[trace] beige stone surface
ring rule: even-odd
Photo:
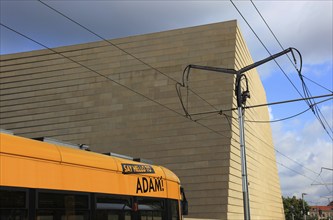
[[[216,114],[198,121],[192,121],[185,117],[175,89],[176,82],[180,82],[184,68],[190,64],[205,65],[239,69],[253,62],[235,20],[221,23],[111,40],[111,42],[131,54],[127,54],[106,42],[97,42],[71,46],[54,49],[63,55],[44,50],[1,56],[0,90],[1,114],[0,128],[11,130],[18,135],[29,137],[47,136],[65,141],[90,145],[92,150],[100,152],[113,152],[151,160],[172,170],[179,176],[186,190],[189,203],[189,218],[204,219],[243,219],[241,176],[237,112],[231,111],[224,112],[228,117]],[[248,163],[249,187],[252,219],[284,219],[279,181],[277,170],[270,125],[246,122],[246,142]],[[182,94],[189,112],[193,113],[223,109],[228,110],[237,105],[234,95],[234,77],[230,75],[199,70],[192,70],[190,77],[190,88],[196,93],[182,89]],[[251,96],[248,105],[266,103],[265,92],[256,71],[252,70],[248,73]],[[246,120],[265,120],[269,118],[267,108],[246,109]]]

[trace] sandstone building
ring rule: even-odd
[[[116,47],[105,41],[55,48],[58,54],[46,49],[42,50],[1,56],[1,93],[0,128],[11,130],[16,134],[27,137],[50,137],[69,142],[87,144],[93,151],[104,152],[113,152],[151,160],[170,169],[179,176],[186,191],[189,203],[189,218],[208,219],[243,219],[243,211],[240,158],[237,111],[228,111],[236,106],[234,91],[235,77],[231,75],[200,70],[192,70],[189,79],[189,90],[182,88],[183,103],[190,113],[195,113],[224,109],[223,114],[198,115],[190,119],[185,117],[174,85],[181,81],[183,69],[190,64],[194,64],[239,69],[253,62],[236,21],[219,23],[111,40]],[[284,219],[284,215],[270,124],[245,122],[245,128],[247,153],[251,215],[253,219]],[[251,98],[247,101],[247,105],[266,103],[265,92],[258,75],[254,69],[247,73]],[[269,120],[268,109],[264,107],[246,110],[245,117],[249,120]]]

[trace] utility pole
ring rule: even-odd
[[[294,206],[291,205],[291,214],[292,220],[294,220],[294,214],[295,210]]]
[[[190,65],[185,68],[188,68],[188,75],[191,68],[195,69],[199,69],[208,71],[212,71],[236,75],[235,89],[235,93],[237,100],[237,104],[239,127],[240,148],[241,162],[242,186],[243,196],[243,200],[244,220],[251,220],[250,213],[250,205],[249,200],[248,181],[247,171],[246,152],[245,142],[244,123],[244,115],[246,99],[251,97],[248,88],[248,81],[246,76],[244,73],[276,58],[291,52],[295,60],[293,52],[294,48],[289,48],[260,61],[259,61],[245,67],[239,70],[230,69],[217,67],[206,66],[196,65]],[[242,92],[242,88],[241,83],[243,77],[246,83],[246,90]],[[183,85],[185,85],[184,78],[185,78],[183,75]]]
[[[244,122],[244,113],[245,109],[242,107],[245,105],[246,101],[247,98],[251,98],[248,89],[248,84],[246,76],[241,73],[238,73],[236,77],[236,91],[237,101],[238,115],[240,142],[241,161],[242,183],[243,199],[244,215],[245,219],[250,220],[250,205],[249,200],[248,181],[246,155],[245,141]],[[241,81],[242,77],[245,77],[246,81],[246,89],[243,93],[241,90]]]
[[[303,212],[303,216],[304,220],[306,220],[306,216],[305,207],[304,199],[304,195],[307,195],[307,193],[302,193],[302,198]]]

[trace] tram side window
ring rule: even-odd
[[[0,220],[13,220],[11,219],[20,220],[26,220],[28,215],[27,208],[27,193],[26,191],[22,191],[6,188],[0,188]]]
[[[129,197],[121,196],[119,196],[97,195],[96,198],[96,218],[94,219],[103,220],[131,220],[131,205],[132,207],[131,201]]]
[[[174,220],[179,220],[179,204],[177,200],[170,200],[171,212],[171,219]]]
[[[64,193],[38,192],[37,215],[37,220],[89,220],[89,196],[87,195]]]
[[[166,219],[165,214],[165,207],[164,202],[163,200],[149,199],[138,199],[138,206],[139,216],[139,220],[162,220]]]

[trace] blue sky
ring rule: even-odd
[[[49,4],[104,37],[110,39],[211,23],[237,19],[254,61],[260,60],[267,57],[267,53],[238,13],[230,1],[85,1],[76,0],[72,1],[45,1]],[[333,89],[332,58],[333,54],[332,35],[332,1],[284,1],[253,1],[281,43],[285,47],[296,47],[303,55],[303,74],[331,91],[326,90],[307,80],[305,81],[313,96],[331,93]],[[332,171],[324,170],[320,173],[321,167],[332,168],[333,145],[332,141],[320,125],[312,113],[308,112],[290,120],[272,124],[274,143],[277,150],[283,154],[277,153],[277,157],[280,179],[283,195],[300,197],[303,192],[309,194],[304,198],[311,204],[327,204],[327,196],[333,196],[333,186],[314,186],[312,180],[333,183]],[[55,47],[101,40],[55,13],[39,2],[31,0],[7,1],[1,0],[1,22],[13,28],[50,47]],[[268,102],[273,102],[301,98],[276,65],[271,62],[258,69],[266,91]],[[236,5],[272,54],[282,51],[280,47],[263,22],[250,1],[234,1]],[[34,50],[43,48],[1,27],[0,31],[0,54],[7,54]],[[272,119],[280,119],[300,112],[308,108],[304,102],[293,103],[270,107]],[[301,90],[300,80],[288,59],[284,57],[277,60],[297,88]],[[332,129],[333,100],[318,105]],[[294,160],[289,159],[281,154],[286,155]]]

